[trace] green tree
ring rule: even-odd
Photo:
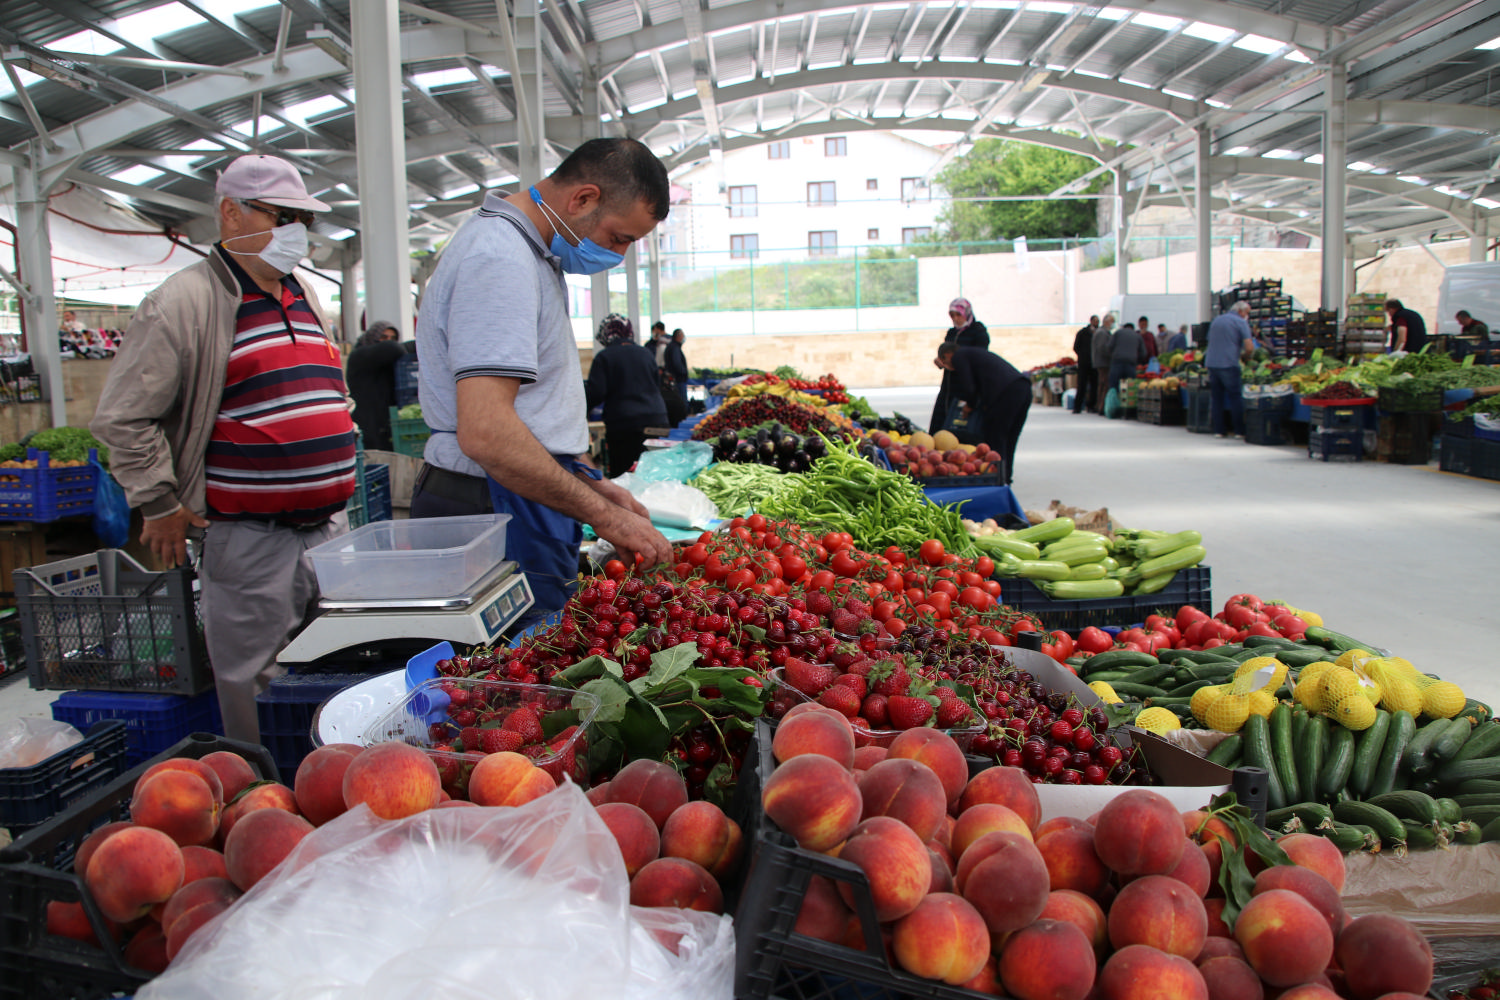
[[[954,201],[940,212],[938,221],[948,241],[1008,240],[1023,237],[1031,239],[1097,236],[1095,200],[975,201],[957,199],[1025,195],[1043,196],[1095,168],[1097,164],[1087,157],[1048,147],[988,137],[977,142],[969,152],[947,164],[936,179]],[[1105,182],[1101,175],[1084,192],[1096,193]]]

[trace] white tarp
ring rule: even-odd
[[[1472,317],[1485,322],[1493,331],[1500,326],[1500,262],[1476,262],[1447,267],[1439,292],[1438,316],[1434,331],[1443,334],[1457,334],[1460,328],[1454,314],[1461,309],[1468,311]]]

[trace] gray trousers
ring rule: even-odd
[[[317,581],[304,551],[347,531],[347,516],[341,512],[327,525],[307,532],[249,521],[213,521],[205,531],[199,574],[207,650],[213,670],[225,735],[252,743],[260,743],[256,698],[282,670],[276,663],[276,655],[302,625],[318,596]]]

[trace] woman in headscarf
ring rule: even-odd
[[[396,405],[396,364],[408,351],[399,340],[399,332],[390,322],[376,321],[363,332],[346,360],[346,383],[355,407],[352,416],[362,433],[363,448],[389,451],[392,447],[390,408]]]
[[[587,404],[590,409],[602,403],[609,476],[614,478],[630,470],[644,450],[645,430],[649,427],[663,427],[668,421],[659,385],[657,367],[652,352],[637,342],[630,319],[611,313],[602,322],[596,334],[596,350],[585,385]]]
[[[961,347],[988,349],[990,341],[987,329],[983,323],[975,319],[972,305],[968,299],[960,297],[951,301],[948,312],[951,325],[945,337],[945,342],[952,342]],[[943,429],[947,421],[949,408],[954,401],[951,373],[945,370],[930,422],[929,433],[934,434]]]

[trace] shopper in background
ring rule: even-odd
[[[1167,353],[1178,351],[1187,351],[1189,344],[1189,328],[1188,324],[1181,324],[1177,333],[1170,335],[1167,340]]]
[[[1389,328],[1390,332],[1389,351],[1396,352],[1419,353],[1425,345],[1427,337],[1425,323],[1420,315],[1413,310],[1406,308],[1400,299],[1392,298],[1385,301],[1385,309],[1389,318]]]
[[[1158,344],[1152,331],[1147,317],[1141,316],[1135,328],[1146,350],[1147,359],[1158,356]]]
[[[1096,395],[1093,404],[1093,412],[1100,414],[1104,413],[1104,403],[1108,387],[1108,376],[1112,358],[1114,331],[1116,318],[1113,312],[1105,315],[1093,337],[1091,352],[1091,359],[1095,366]]]
[[[580,519],[615,546],[628,566],[638,554],[649,567],[670,559],[671,545],[651,524],[648,511],[621,487],[604,479],[586,459],[589,442],[585,388],[580,377],[564,273],[593,274],[620,265],[623,252],[654,229],[670,210],[666,167],[642,142],[614,137],[583,142],[549,177],[506,197],[492,191],[448,243],[429,282],[417,327],[421,403],[431,432],[412,498],[412,517],[495,512],[512,514],[506,558],[517,560],[531,582],[538,610],[561,608],[577,575]]]
[[[1013,478],[1016,447],[1032,402],[1032,388],[1029,378],[1003,358],[983,348],[958,346],[954,341],[945,341],[938,349],[935,363],[950,377],[955,400],[962,401],[966,415],[978,411],[982,440],[1000,453],[1003,461],[1005,480],[1008,485]]]
[[[1477,341],[1488,341],[1490,334],[1489,326],[1482,321],[1473,318],[1467,310],[1459,310],[1455,317],[1460,326],[1460,336]]]
[[[972,347],[987,350],[990,342],[988,331],[983,323],[975,319],[972,305],[968,299],[960,297],[951,301],[948,312],[951,324],[945,336],[945,342],[950,342],[962,347]],[[934,434],[943,429],[948,421],[950,408],[954,400],[951,393],[951,378],[945,370],[934,407],[928,431]]]
[[[1214,319],[1209,327],[1204,362],[1210,377],[1210,402],[1212,414],[1212,428],[1215,438],[1225,438],[1226,432],[1225,408],[1232,413],[1234,436],[1242,439],[1245,431],[1243,411],[1241,362],[1250,358],[1254,349],[1254,340],[1247,318],[1251,310],[1248,302],[1241,300],[1234,303],[1229,310]]]
[[[668,418],[660,390],[656,366],[649,350],[636,342],[633,328],[628,318],[612,313],[601,322],[595,341],[603,345],[594,355],[585,387],[588,407],[603,406],[609,477],[615,478],[630,470],[644,450],[645,428],[665,426]]]
[[[135,312],[98,403],[91,431],[111,449],[111,471],[145,520],[141,541],[168,568],[187,561],[187,539],[201,537],[201,608],[226,736],[254,743],[260,742],[255,698],[280,671],[274,657],[312,608],[319,590],[304,551],[348,529],[343,510],[355,488],[356,441],[340,358],[316,298],[290,274],[307,251],[307,227],[327,205],[310,197],[295,166],[274,156],[246,155],[231,161],[217,180],[219,240],[206,258],[180,270],[147,296]]]
[[[1092,361],[1092,344],[1100,322],[1098,315],[1091,315],[1088,324],[1076,332],[1073,347],[1074,354],[1077,361],[1077,383],[1072,411],[1074,415],[1083,412],[1097,393],[1097,372]]]
[[[1145,344],[1138,330],[1127,322],[1114,336],[1108,376],[1108,389],[1118,389],[1120,382],[1124,379],[1134,377],[1138,366],[1146,362],[1147,358]]]
[[[396,405],[396,367],[399,360],[416,347],[414,340],[403,346],[399,340],[399,331],[389,322],[378,321],[366,329],[346,360],[345,371],[349,392],[355,403],[353,417],[362,434],[363,446],[367,449],[392,450],[390,408]]]
[[[675,382],[675,390],[685,410],[687,403],[687,384],[689,377],[689,370],[683,350],[686,335],[681,328],[676,328],[665,346],[663,367]]]
[[[665,354],[667,345],[669,341],[663,320],[658,320],[652,324],[650,340],[646,346],[651,353],[657,368],[660,370],[665,368]]]

